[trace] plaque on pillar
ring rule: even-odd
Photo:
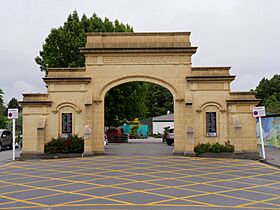
[[[72,113],[62,113],[62,134],[71,135],[72,133]]]
[[[217,136],[217,132],[216,127],[217,129],[216,122],[216,112],[206,112],[206,136],[209,137],[215,137]]]

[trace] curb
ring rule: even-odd
[[[266,160],[262,159],[259,160],[259,161],[264,164],[265,164],[279,168],[280,168],[280,165],[276,164]]]

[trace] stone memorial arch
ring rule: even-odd
[[[230,67],[192,67],[192,55],[196,53],[197,47],[190,46],[190,32],[176,32],[172,33],[88,33],[86,46],[80,50],[85,57],[85,68],[49,68],[47,77],[43,78],[47,88],[47,94],[25,93],[22,103],[23,111],[23,142],[22,157],[37,157],[44,153],[44,145],[53,138],[63,135],[76,134],[80,136],[86,136],[85,140],[84,155],[104,154],[104,97],[111,88],[128,82],[139,81],[151,82],[165,87],[172,93],[174,101],[174,127],[175,131],[174,154],[194,155],[194,145],[200,142],[218,142],[223,143],[228,140],[236,147],[236,153],[244,157],[254,157],[258,156],[255,129],[255,120],[252,116],[251,110],[258,102],[253,92],[230,92],[230,84],[236,77],[229,74]]]

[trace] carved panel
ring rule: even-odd
[[[142,64],[155,64],[159,65],[174,64],[190,64],[190,56],[184,55],[177,56],[169,55],[160,55],[154,56],[150,55],[152,56],[114,56],[94,57],[88,57],[87,60],[87,65],[93,65],[98,64],[96,65],[107,64],[129,64],[133,65]]]

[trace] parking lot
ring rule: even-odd
[[[0,209],[119,209],[236,209],[280,209],[280,169],[265,165],[258,162],[249,160],[196,158],[173,156],[135,156],[107,155],[87,158],[48,160],[21,161],[1,163],[0,168]]]

